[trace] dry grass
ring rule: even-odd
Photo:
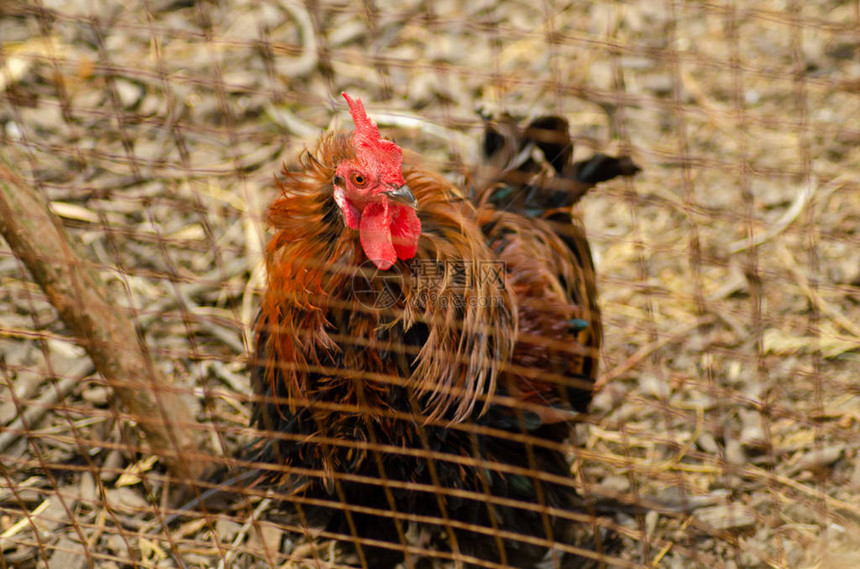
[[[646,516],[629,522],[635,534],[623,556],[646,567],[848,568],[860,565],[860,362],[860,5],[856,2],[654,3],[419,2],[325,3],[309,11],[295,3],[234,0],[197,4],[165,1],[118,3],[69,0],[41,4],[19,1],[0,6],[0,151],[16,160],[72,232],[78,235],[140,327],[162,372],[183,390],[217,449],[235,449],[247,423],[246,337],[257,306],[260,249],[266,237],[259,218],[272,194],[272,172],[325,128],[345,122],[339,90],[362,96],[387,133],[452,175],[476,158],[479,105],[524,115],[558,111],[571,119],[580,152],[629,150],[645,170],[635,180],[606,183],[581,205],[599,266],[607,337],[596,424],[583,429],[584,448],[574,462],[583,485],[597,492],[631,493],[700,506],[691,517]],[[172,567],[168,546],[179,547],[188,566],[305,566],[295,559],[338,560],[328,542],[316,547],[268,522],[197,518],[164,535],[158,528],[163,466],[150,460],[134,426],[71,341],[52,309],[4,244],[0,250],[0,443],[0,563],[16,567]]]

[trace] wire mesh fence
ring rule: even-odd
[[[860,3],[855,2],[318,2],[245,0],[108,2],[11,0],[0,5],[0,167],[5,239],[0,246],[0,563],[4,567],[686,567],[850,568],[860,564],[860,100]],[[257,320],[262,305],[281,315],[294,296],[271,294],[273,272],[262,261],[274,232],[266,227],[267,207],[290,182],[280,171],[316,168],[300,152],[314,149],[322,132],[353,130],[341,90],[362,98],[369,116],[403,149],[403,158],[468,192],[486,163],[485,118],[564,116],[573,136],[575,162],[599,153],[631,157],[643,171],[601,183],[577,204],[595,262],[604,340],[589,412],[571,411],[569,401],[536,404],[501,378],[472,390],[474,408],[439,418],[404,393],[445,383],[435,367],[418,376],[390,371],[387,361],[412,370],[432,339],[388,336],[372,326],[350,337],[335,315],[383,313],[384,267],[327,266],[318,255],[267,257],[283,273],[342,284],[316,295],[354,302],[324,314],[339,361],[310,362],[254,349],[260,334],[312,343],[310,318],[292,325]],[[601,317],[569,313],[565,332],[550,322],[520,332],[519,342],[550,351],[569,365],[588,365],[587,337]],[[474,344],[437,344],[459,371],[439,397],[457,409],[482,375],[467,363],[487,331],[479,326]],[[497,338],[507,311],[527,313],[524,293],[483,311]],[[472,311],[452,311],[444,333],[461,334]],[[419,268],[398,261],[396,294]],[[311,410],[311,427],[293,428],[301,409]],[[320,220],[309,213],[307,235],[318,235]],[[415,320],[432,330],[438,309]],[[555,495],[576,496],[577,504],[553,504]],[[514,267],[509,283],[534,272]],[[49,251],[56,235],[72,243]],[[302,243],[304,227],[283,240]],[[538,385],[555,385],[540,371]]]

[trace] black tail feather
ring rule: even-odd
[[[606,155],[599,152],[587,160],[576,162],[572,164],[572,170],[576,180],[584,184],[593,185],[616,178],[620,176],[632,176],[641,171],[641,168],[633,162],[631,158],[625,156],[619,158]]]
[[[572,162],[573,146],[567,119],[557,116],[542,116],[533,120],[522,130],[514,119],[505,114],[495,121],[484,115],[485,127],[483,150],[486,164],[494,172],[484,186],[491,188],[487,199],[498,208],[533,216],[541,216],[548,211],[572,206],[594,185],[622,176],[632,176],[641,170],[628,156],[615,157],[599,153],[586,160]],[[536,157],[536,149],[542,156],[542,166],[540,156]]]

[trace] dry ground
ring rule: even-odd
[[[17,162],[124,299],[163,371],[183,390],[218,449],[235,449],[248,422],[245,336],[256,311],[260,250],[266,236],[259,217],[273,194],[272,173],[324,129],[345,123],[341,89],[362,97],[386,133],[453,176],[476,159],[480,107],[527,116],[551,110],[569,117],[582,157],[595,150],[630,151],[645,171],[632,181],[613,181],[588,196],[581,207],[598,263],[607,334],[601,391],[574,465],[585,488],[671,499],[699,506],[692,517],[648,516],[628,522],[638,536],[621,557],[646,567],[851,568],[860,566],[860,88],[860,4],[856,2],[513,2],[323,2],[309,9],[293,1],[10,1],[0,4],[0,151]],[[148,459],[138,434],[24,270],[2,243],[0,250],[0,435],[0,566],[24,567],[174,567],[157,524],[163,465]],[[310,547],[267,523],[244,528],[240,521],[193,519],[171,532],[188,566],[302,566],[305,559],[338,560],[335,549]]]

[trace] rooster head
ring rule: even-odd
[[[353,137],[356,159],[343,161],[338,164],[333,180],[334,198],[342,213],[346,226],[358,230],[361,244],[366,255],[379,269],[386,270],[395,264],[398,259],[406,260],[415,256],[421,231],[421,224],[416,214],[417,202],[408,186],[402,172],[402,151],[393,141],[381,139],[377,125],[367,116],[361,99],[352,99],[347,93],[342,93],[348,104],[355,126]]]

